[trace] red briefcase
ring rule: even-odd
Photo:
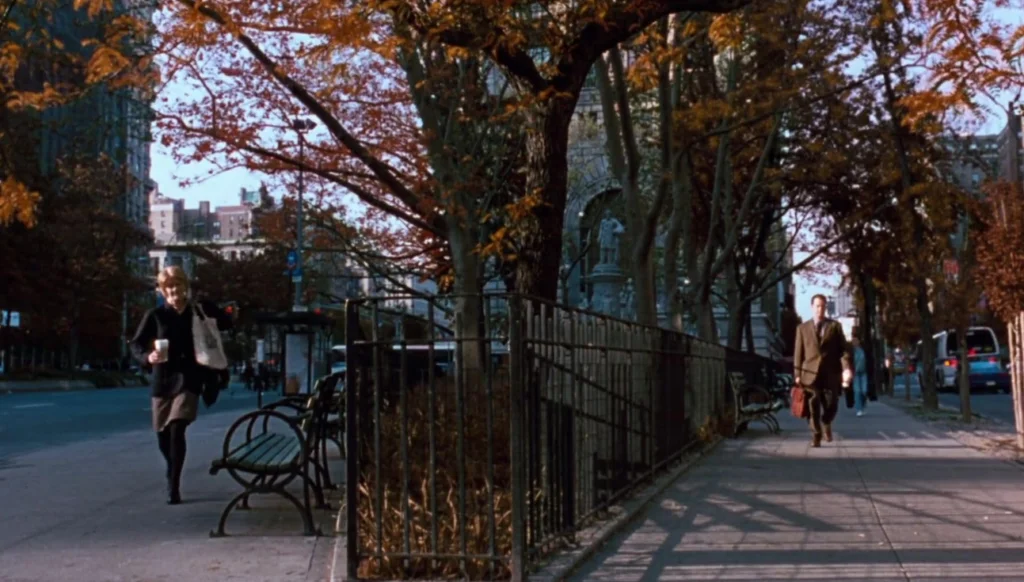
[[[806,399],[806,393],[802,386],[797,385],[791,388],[790,401],[790,405],[791,411],[794,417],[804,419],[809,418],[809,412]]]

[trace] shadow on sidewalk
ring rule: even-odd
[[[1024,562],[1024,474],[1016,467],[979,454],[898,413],[837,431],[837,442],[811,450],[806,429],[793,419],[786,421],[781,438],[756,429],[725,443],[657,498],[640,520],[615,537],[574,576],[574,580],[658,581],[663,580],[778,580],[803,579],[908,580],[918,576],[941,579],[1021,579]]]

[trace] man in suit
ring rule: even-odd
[[[819,294],[812,297],[813,319],[801,324],[797,329],[794,350],[794,376],[798,384],[807,394],[807,403],[810,414],[809,424],[813,434],[812,443],[813,447],[820,447],[822,436],[828,443],[833,441],[831,426],[837,412],[841,390],[849,387],[852,380],[852,365],[844,333],[839,323],[825,317],[826,298]]]

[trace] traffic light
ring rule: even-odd
[[[226,315],[230,317],[235,317],[237,314],[237,304],[234,300],[229,302],[223,303],[222,302],[221,307]]]

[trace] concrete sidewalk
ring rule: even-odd
[[[227,521],[227,538],[209,538],[225,505],[241,489],[225,471],[211,477],[208,472],[211,460],[219,455],[225,431],[242,412],[234,411],[201,415],[189,430],[187,462],[181,490],[186,503],[175,507],[164,504],[163,463],[151,430],[127,432],[108,438],[78,442],[0,460],[0,581],[14,582],[212,581],[317,581],[327,579],[334,546],[333,533],[338,510],[337,498],[333,510],[320,510],[315,515],[325,537],[302,537],[301,520],[295,508],[277,496],[257,496],[251,501],[252,511],[234,511]]]
[[[780,415],[784,433],[774,437],[758,424],[737,439],[727,440],[654,500],[639,519],[614,538],[574,574],[573,580],[615,581],[704,580],[868,580],[872,581],[963,580],[1024,580],[1024,467],[984,455],[883,403],[870,403],[866,417],[858,418],[844,408],[835,424],[836,441],[813,450],[806,426],[783,411]]]

